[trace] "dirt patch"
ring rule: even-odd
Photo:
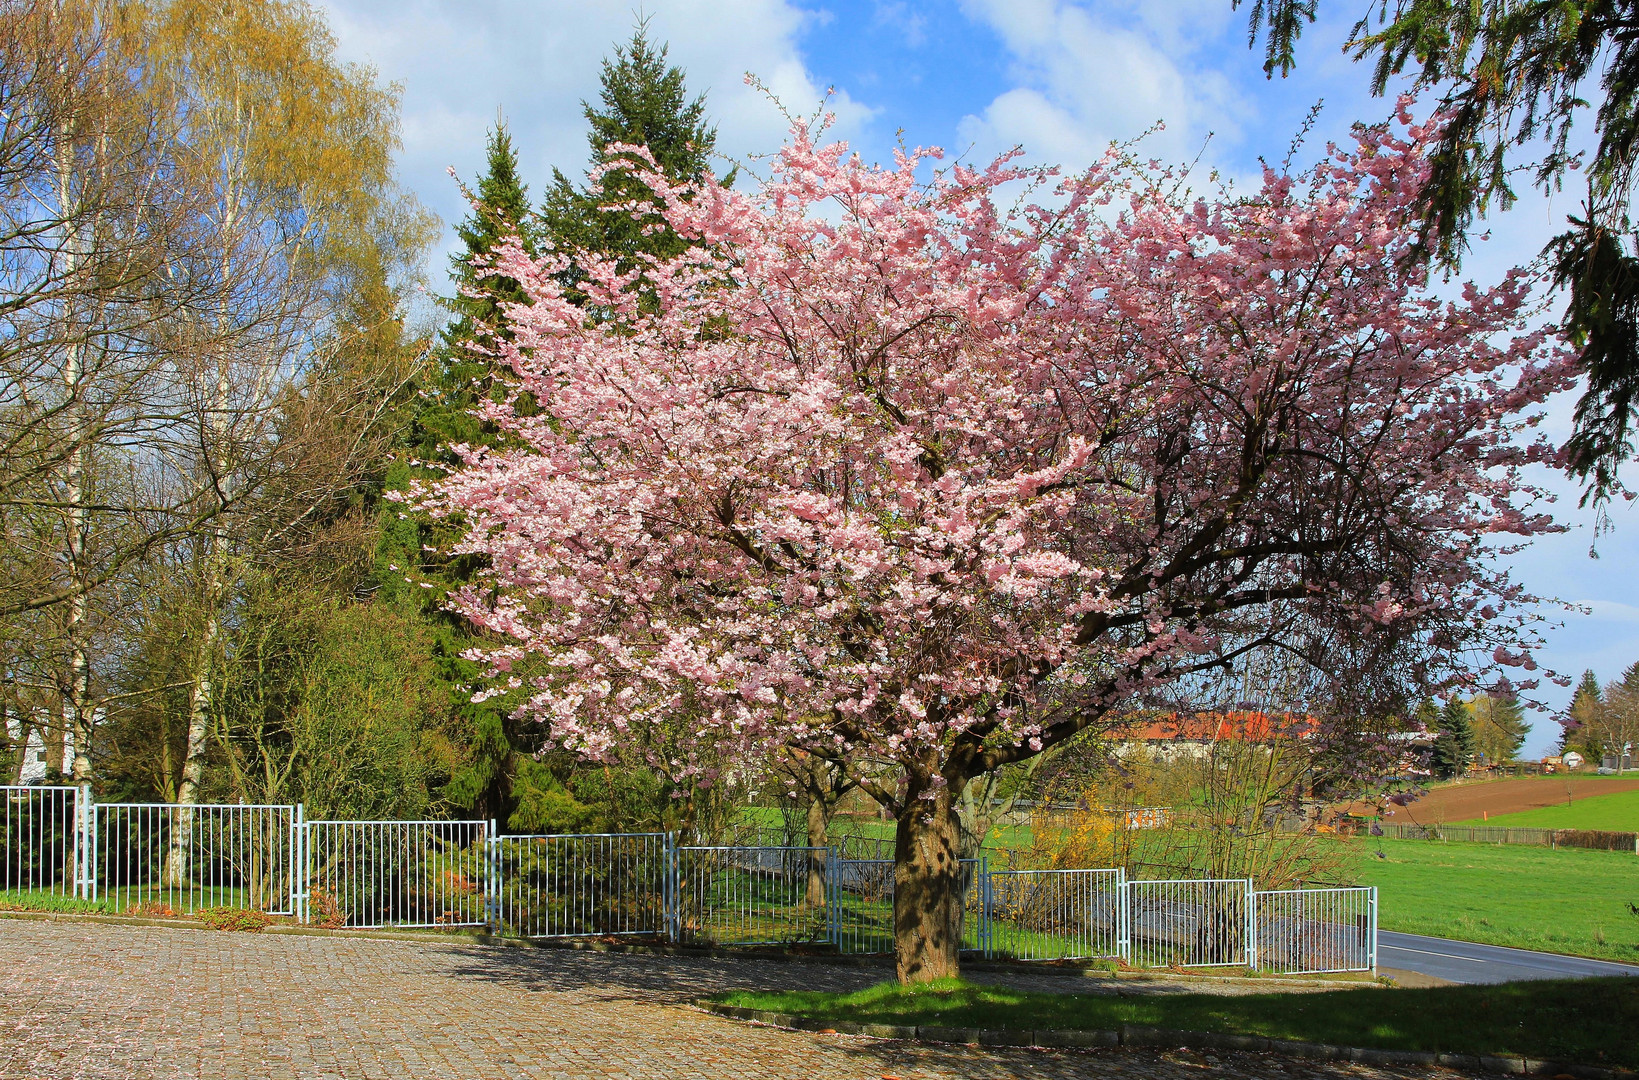
[[[1462,822],[1556,805],[1593,796],[1639,790],[1639,778],[1564,777],[1551,776],[1515,778],[1455,783],[1435,788],[1407,807],[1397,808],[1389,820],[1396,823],[1439,824]],[[1359,804],[1350,808],[1353,813],[1374,813],[1373,807]]]

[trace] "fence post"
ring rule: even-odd
[[[96,899],[96,892],[94,847],[96,834],[95,821],[95,803],[89,784],[80,784],[76,793],[75,808],[75,836],[74,897],[90,901]]]
[[[984,957],[990,960],[993,956],[993,881],[988,865],[988,856],[981,856],[981,910]]]
[[[296,922],[305,924],[307,920],[306,901],[306,880],[308,865],[306,846],[306,826],[304,818],[304,804],[299,803],[294,806],[290,828],[289,858],[290,862],[288,878],[290,885],[290,904],[292,917]]]
[[[840,895],[837,886],[837,878],[839,870],[835,848],[828,845],[826,849],[826,898],[828,935],[835,950],[841,952],[840,924],[838,914]]]
[[[1118,869],[1116,916],[1117,920],[1117,949],[1122,964],[1131,966],[1131,903],[1130,886],[1124,867]]]
[[[678,944],[680,935],[678,904],[678,871],[677,852],[674,832],[666,831],[663,849],[663,914],[667,937],[674,944]]]
[[[1377,975],[1378,957],[1378,891],[1376,886],[1371,886],[1368,901],[1369,933],[1368,945],[1370,969],[1373,976]]]
[[[486,829],[483,855],[484,861],[484,915],[486,932],[500,933],[499,903],[500,897],[500,856],[497,823],[495,819],[490,819]]]
[[[1246,887],[1245,898],[1245,937],[1247,964],[1249,970],[1255,971],[1259,968],[1256,904],[1256,893],[1253,879],[1248,878],[1245,883]]]

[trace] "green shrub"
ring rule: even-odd
[[[272,916],[260,911],[223,907],[196,910],[193,917],[209,928],[215,930],[241,932],[259,932],[274,921]]]

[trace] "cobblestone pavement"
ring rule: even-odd
[[[1002,1080],[1092,1078],[1103,1080],[1195,1080],[1207,1073],[1237,1080],[1340,1080],[1431,1075],[1428,1070],[1381,1070],[1252,1054],[1130,1051],[985,1051],[788,1032],[717,1018],[686,1006],[693,997],[731,987],[848,989],[881,980],[885,970],[796,961],[659,957],[489,947],[456,943],[237,934],[179,929],[3,920],[0,924],[0,1076],[9,1080],[215,1078],[285,1080],[500,1080],[504,1078],[727,1080],[768,1077],[795,1080]],[[1047,988],[1089,990],[1082,980],[1036,975],[1027,981]]]

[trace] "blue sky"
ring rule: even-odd
[[[1299,160],[1310,160],[1357,121],[1384,118],[1390,104],[1365,93],[1367,72],[1339,50],[1363,3],[1321,0],[1322,21],[1308,30],[1293,77],[1265,79],[1260,53],[1247,49],[1245,11],[1231,11],[1229,0],[852,0],[645,0],[642,11],[707,100],[724,154],[736,159],[768,152],[778,145],[787,123],[773,103],[742,81],[754,72],[792,113],[808,114],[831,87],[838,134],[871,159],[887,158],[897,138],[981,159],[1019,144],[1037,161],[1081,166],[1113,139],[1130,139],[1163,120],[1166,128],[1147,139],[1150,155],[1173,161],[1201,157],[1202,166],[1245,183],[1256,177],[1260,159],[1281,160],[1311,107],[1325,105]],[[599,62],[612,44],[628,37],[639,7],[626,0],[321,0],[346,58],[368,64],[404,89],[403,181],[449,224],[466,210],[447,169],[471,179],[482,165],[486,131],[503,110],[519,147],[522,166],[537,196],[556,167],[578,176],[587,156],[580,101],[595,97]],[[1565,625],[1549,631],[1543,663],[1575,676],[1588,666],[1607,682],[1639,658],[1639,503],[1612,508],[1614,531],[1598,539],[1599,559],[1590,559],[1592,514],[1576,510],[1576,489],[1560,477],[1545,478],[1562,496],[1556,513],[1574,530],[1538,541],[1512,560],[1514,576],[1533,591],[1588,608],[1552,616]],[[1576,203],[1573,191],[1552,200],[1532,194],[1492,221],[1492,238],[1476,246],[1463,275],[1483,282],[1533,258]],[[1558,726],[1539,716],[1526,752],[1537,756],[1557,740]],[[1547,429],[1561,437],[1569,432],[1572,399],[1552,403]],[[1540,696],[1562,708],[1570,692],[1547,687]],[[445,261],[434,260],[436,288]]]

